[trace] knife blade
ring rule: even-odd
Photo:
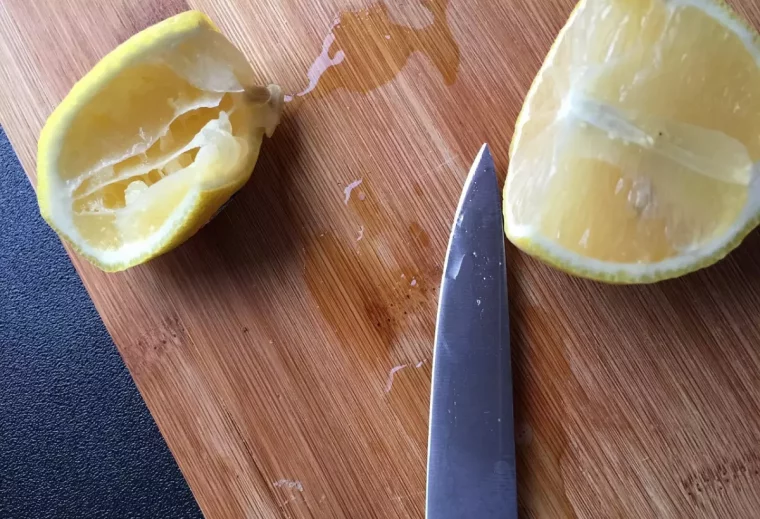
[[[426,505],[426,519],[517,519],[517,503],[514,428],[506,267],[500,193],[493,160],[488,146],[484,143],[467,177],[456,213],[448,247],[440,293],[433,360],[428,455]]]

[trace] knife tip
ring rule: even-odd
[[[481,147],[477,156],[475,163],[480,164],[484,162],[492,162],[493,159],[489,144],[486,141]]]

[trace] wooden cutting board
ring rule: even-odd
[[[423,518],[427,424],[436,299],[450,223],[466,172],[480,144],[490,142],[503,176],[513,124],[528,87],[552,41],[572,8],[571,1],[399,0],[254,1],[250,0],[1,0],[0,9],[0,119],[32,181],[35,175],[36,140],[44,120],[68,90],[97,60],[130,35],[188,7],[206,11],[248,56],[263,82],[276,81],[289,93],[308,92],[287,105],[282,125],[265,146],[253,178],[221,215],[178,251],[125,273],[106,276],[75,256],[73,261],[207,518]],[[760,515],[760,238],[754,232],[740,250],[718,266],[680,280],[644,287],[615,287],[574,279],[544,266],[509,247],[508,253],[522,517],[754,518]],[[748,0],[738,7],[758,27],[760,10]]]

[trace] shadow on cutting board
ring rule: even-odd
[[[251,178],[216,217],[178,249],[154,260],[144,267],[158,271],[161,279],[181,293],[188,280],[201,279],[225,293],[231,288],[239,290],[252,284],[252,279],[261,276],[274,276],[285,269],[290,262],[297,260],[300,243],[300,230],[291,223],[295,220],[291,186],[294,175],[298,175],[298,161],[301,145],[299,139],[300,131],[298,118],[291,116],[286,112],[273,137],[264,140],[259,158]],[[176,268],[179,261],[187,268]],[[308,217],[301,214],[300,221]]]

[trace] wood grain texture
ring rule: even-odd
[[[104,275],[75,256],[73,261],[207,518],[423,518],[427,424],[436,298],[450,223],[467,169],[482,141],[490,142],[500,171],[505,172],[512,127],[523,98],[551,42],[572,8],[570,1],[387,0],[383,6],[363,0],[290,1],[208,0],[34,0],[0,1],[0,120],[30,177],[34,180],[36,140],[44,120],[77,79],[119,42],[164,17],[192,7],[206,11],[247,55],[263,82],[276,81],[293,94],[309,89],[309,72],[336,20],[332,52],[343,49],[345,58],[316,89],[288,104],[282,125],[265,145],[253,178],[221,215],[177,251],[120,275]],[[522,517],[756,518],[760,513],[760,326],[760,236],[755,232],[735,254],[715,267],[679,280],[646,287],[613,287],[571,278],[508,249]],[[737,5],[755,26],[760,25],[760,10],[748,1]],[[361,178],[346,204],[343,189]],[[389,389],[389,372],[401,364]]]

